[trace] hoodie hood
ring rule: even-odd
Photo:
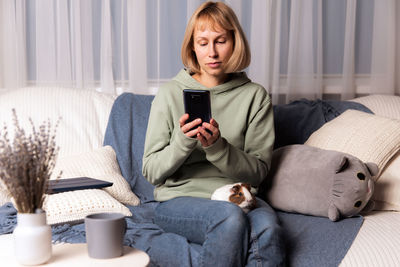
[[[234,73],[230,74],[231,78],[228,82],[219,85],[211,88],[208,88],[201,84],[196,80],[192,77],[188,71],[183,69],[172,79],[175,81],[183,85],[183,89],[195,89],[208,90],[211,92],[216,94],[231,90],[250,82],[250,80],[245,73],[246,72],[242,72]]]

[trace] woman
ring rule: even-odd
[[[161,87],[152,104],[146,137],[143,165],[143,174],[156,188],[154,194],[156,200],[161,202],[157,208],[155,221],[163,230],[185,236],[188,241],[202,245],[198,257],[193,261],[200,266],[278,266],[284,265],[284,250],[280,236],[282,231],[274,212],[266,203],[258,199],[258,207],[246,214],[236,205],[228,202],[210,200],[211,193],[221,186],[237,182],[246,182],[257,188],[266,176],[269,169],[274,140],[273,113],[269,96],[263,87],[251,82],[243,72],[239,72],[250,64],[250,53],[247,41],[235,14],[232,9],[223,3],[205,2],[195,11],[187,26],[182,46],[182,61],[186,68],[168,83]],[[184,114],[183,98],[182,93],[183,89],[197,89],[210,91],[213,118],[208,122],[190,118],[188,114]]]

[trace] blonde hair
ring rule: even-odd
[[[190,72],[195,73],[200,73],[200,68],[194,50],[194,43],[193,36],[195,29],[203,29],[207,26],[211,26],[212,30],[223,29],[229,32],[233,38],[233,51],[231,56],[227,63],[226,68],[227,73],[237,72],[246,68],[250,63],[251,59],[251,55],[248,43],[246,37],[234,12],[229,6],[221,2],[205,2],[197,8],[190,19],[186,28],[181,50],[181,56],[184,66],[189,69]]]

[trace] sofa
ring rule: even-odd
[[[54,126],[58,119],[56,142],[60,149],[52,180],[62,171],[61,178],[87,176],[113,182],[112,188],[73,191],[48,196],[45,202],[48,223],[52,225],[54,242],[65,242],[74,243],[85,242],[82,220],[88,214],[99,212],[119,212],[126,215],[128,226],[124,244],[144,250],[150,255],[152,266],[174,266],[174,262],[167,253],[168,245],[157,247],[146,247],[149,237],[141,237],[139,229],[145,228],[152,231],[151,238],[163,245],[165,235],[151,223],[152,212],[157,204],[149,194],[153,188],[140,177],[144,137],[152,96],[141,96],[125,93],[124,97],[102,93],[93,90],[53,87],[28,87],[0,91],[0,123],[12,129],[11,109],[15,108],[20,125],[28,131],[31,127],[29,117],[36,126],[49,119]],[[352,237],[343,239],[345,243],[330,247],[329,239],[317,254],[314,247],[304,248],[308,243],[304,239],[291,247],[291,252],[296,251],[290,261],[290,266],[400,266],[400,202],[400,96],[371,95],[354,99],[346,103],[346,109],[342,109],[341,101],[301,101],[275,107],[277,139],[276,147],[303,143],[325,149],[336,150],[351,154],[365,161],[375,162],[381,169],[373,197],[376,204],[374,210],[354,219]],[[10,197],[4,187],[0,186],[0,234],[11,233],[16,224],[15,213]],[[198,252],[199,244],[190,244],[182,237],[174,236],[172,242],[176,242],[175,249],[181,249],[181,266],[190,264],[190,253]],[[325,218],[317,218],[334,232],[340,233],[353,218],[345,219],[340,222],[331,222]],[[291,223],[296,227],[290,214],[279,211],[281,219]],[[117,129],[127,134],[122,143],[115,142],[121,136]],[[312,233],[322,240],[325,232]],[[329,251],[325,259],[320,253]],[[354,112],[344,112],[353,108],[358,110]],[[342,248],[340,256],[334,254]],[[127,109],[129,113],[119,112]],[[320,117],[319,111],[326,115]],[[300,114],[302,119],[296,119]]]

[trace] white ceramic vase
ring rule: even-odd
[[[17,225],[13,232],[14,238],[15,255],[18,262],[24,265],[38,265],[47,262],[51,258],[52,250],[52,246],[51,239],[52,241],[51,227],[46,222],[46,212],[41,212],[37,213],[17,213]]]

